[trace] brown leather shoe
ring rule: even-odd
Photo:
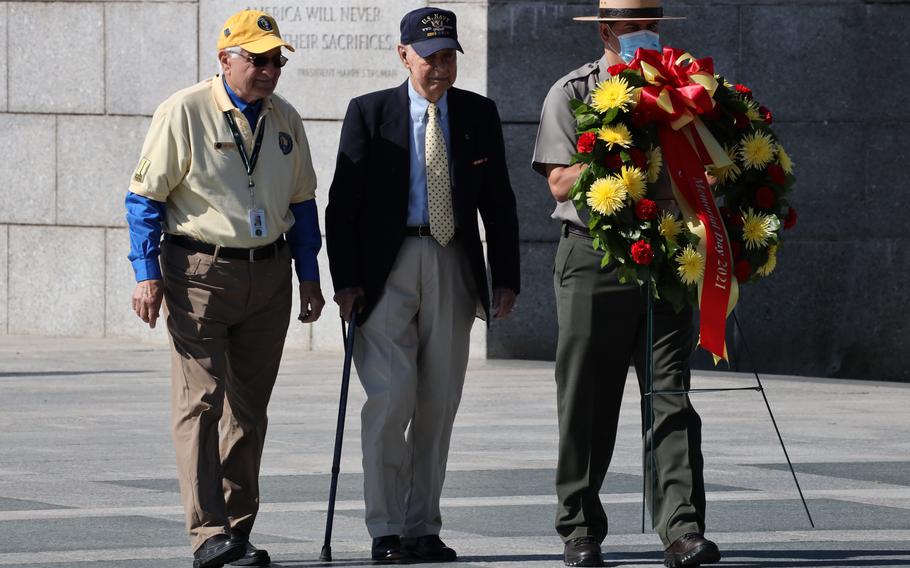
[[[583,536],[566,541],[564,552],[564,562],[566,566],[579,567],[602,567],[604,564],[600,545],[597,539],[591,536]]]
[[[674,568],[717,563],[721,558],[721,554],[716,544],[697,533],[687,533],[672,543],[665,551],[664,565],[669,568]]]

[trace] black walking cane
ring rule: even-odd
[[[361,298],[357,298],[352,309],[350,325],[346,329],[345,321],[341,317],[342,335],[345,349],[338,417],[337,420],[331,482],[324,542],[320,556],[320,561],[332,562],[331,547],[331,538],[339,472],[348,394],[357,316],[362,304]]]

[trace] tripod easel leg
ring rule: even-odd
[[[772,410],[766,395],[753,357],[749,348],[735,310],[734,309],[733,314],[734,322],[738,331],[758,385],[758,389],[761,393],[776,433],[801,500],[809,521],[812,528],[816,528],[802,491],[796,474],[786,448],[781,434]]]

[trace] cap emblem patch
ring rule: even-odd
[[[264,16],[262,16],[257,20],[257,24],[260,29],[267,32],[271,32],[274,28],[274,27],[270,19]]]

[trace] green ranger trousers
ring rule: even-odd
[[[601,253],[593,249],[591,239],[564,230],[557,252],[554,273],[559,328],[556,368],[559,432],[559,451],[556,480],[558,503],[556,529],[564,540],[590,535],[602,541],[607,533],[608,519],[598,496],[613,454],[622,396],[630,362],[634,362],[641,390],[644,394],[644,366],[646,354],[646,296],[643,288],[620,284],[612,267],[600,268]],[[686,395],[654,395],[654,459],[657,474],[651,524],[666,546],[688,532],[704,533],[705,503],[700,419]],[[695,346],[691,309],[677,314],[667,302],[654,302],[654,390],[687,390],[690,385],[689,358]],[[643,442],[648,449],[651,445],[643,426]],[[652,483],[649,479],[647,501],[650,507]],[[645,400],[642,396],[642,422],[644,426]],[[651,455],[644,455],[650,471]]]

